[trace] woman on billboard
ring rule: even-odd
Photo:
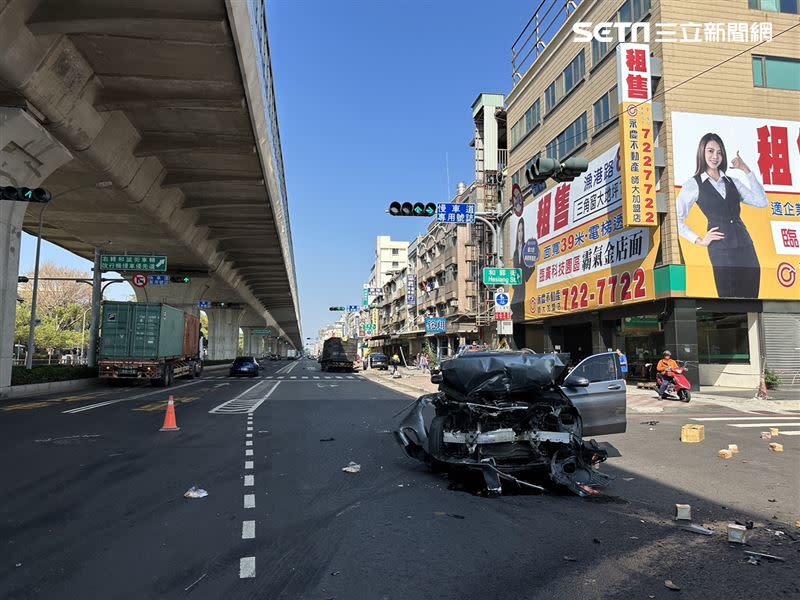
[[[709,256],[713,270],[718,298],[758,298],[760,283],[760,265],[752,240],[740,215],[740,202],[759,208],[768,207],[765,189],[738,153],[730,164],[730,169],[739,169],[744,173],[747,184],[726,175],[727,155],[722,139],[716,133],[707,133],[700,140],[697,152],[695,175],[684,183],[676,202],[677,206],[678,229],[681,236],[690,242],[708,248]],[[698,235],[686,225],[685,220],[696,203],[708,221],[708,231],[703,235]]]
[[[512,313],[512,318],[516,321],[525,321],[525,304],[526,282],[533,272],[532,268],[527,266],[524,261],[523,255],[526,242],[524,229],[525,229],[524,217],[520,217],[517,223],[514,247],[513,262],[513,267],[518,268],[522,270],[522,277],[521,284],[513,287],[513,294],[511,307]]]

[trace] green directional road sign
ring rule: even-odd
[[[166,272],[167,268],[167,256],[134,255],[101,255],[101,269],[107,271],[126,271],[149,272]]]
[[[522,284],[522,270],[518,268],[483,268],[483,281],[484,285],[502,285],[514,286]]]
[[[273,331],[269,328],[263,328],[261,329],[256,329],[252,330],[252,335],[267,336],[271,336],[273,335]]]

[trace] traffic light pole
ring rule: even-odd
[[[98,247],[94,247],[94,260],[91,311],[89,343],[87,355],[87,362],[88,366],[92,367],[96,366],[96,351],[100,320],[100,306],[102,298],[102,292],[101,281],[102,277],[101,266],[101,249]]]
[[[38,286],[39,278],[40,254],[44,214],[50,203],[44,205],[40,211],[38,226],[37,239],[35,255],[34,278],[32,290],[31,307],[31,313],[27,346],[26,363],[26,369],[31,371],[35,344],[36,311],[37,305]]]

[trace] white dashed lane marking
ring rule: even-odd
[[[240,572],[239,574],[240,578],[254,578],[256,573],[255,557],[244,557],[240,559]]]
[[[246,487],[250,487],[254,486],[254,476],[252,475],[245,475],[244,478],[244,486]]]
[[[254,467],[254,461],[245,461],[245,467],[243,467],[247,470],[252,470]]]
[[[252,449],[249,449],[245,450],[245,456],[253,456],[253,451]]]
[[[243,521],[242,526],[242,539],[255,539],[255,520],[249,520],[247,521]]]
[[[245,494],[244,497],[243,504],[245,509],[255,508],[255,494]]]

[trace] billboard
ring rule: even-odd
[[[620,43],[617,48],[617,90],[619,100],[620,130],[623,210],[623,222],[626,227],[633,226],[657,227],[656,186],[654,155],[654,137],[651,95],[651,71],[650,52],[648,44]]]
[[[687,296],[710,298],[800,299],[800,288],[797,272],[800,268],[800,122],[769,119],[673,112],[671,116],[676,197],[675,208],[681,247],[686,267]]]
[[[648,227],[625,227],[623,221],[620,148],[617,144],[590,162],[586,173],[574,181],[561,183],[538,196],[523,209],[521,217],[512,213],[509,246],[513,251],[513,267],[522,269],[522,283],[511,288],[511,304],[514,321],[533,319],[654,299],[653,265],[660,240],[660,229]]]

